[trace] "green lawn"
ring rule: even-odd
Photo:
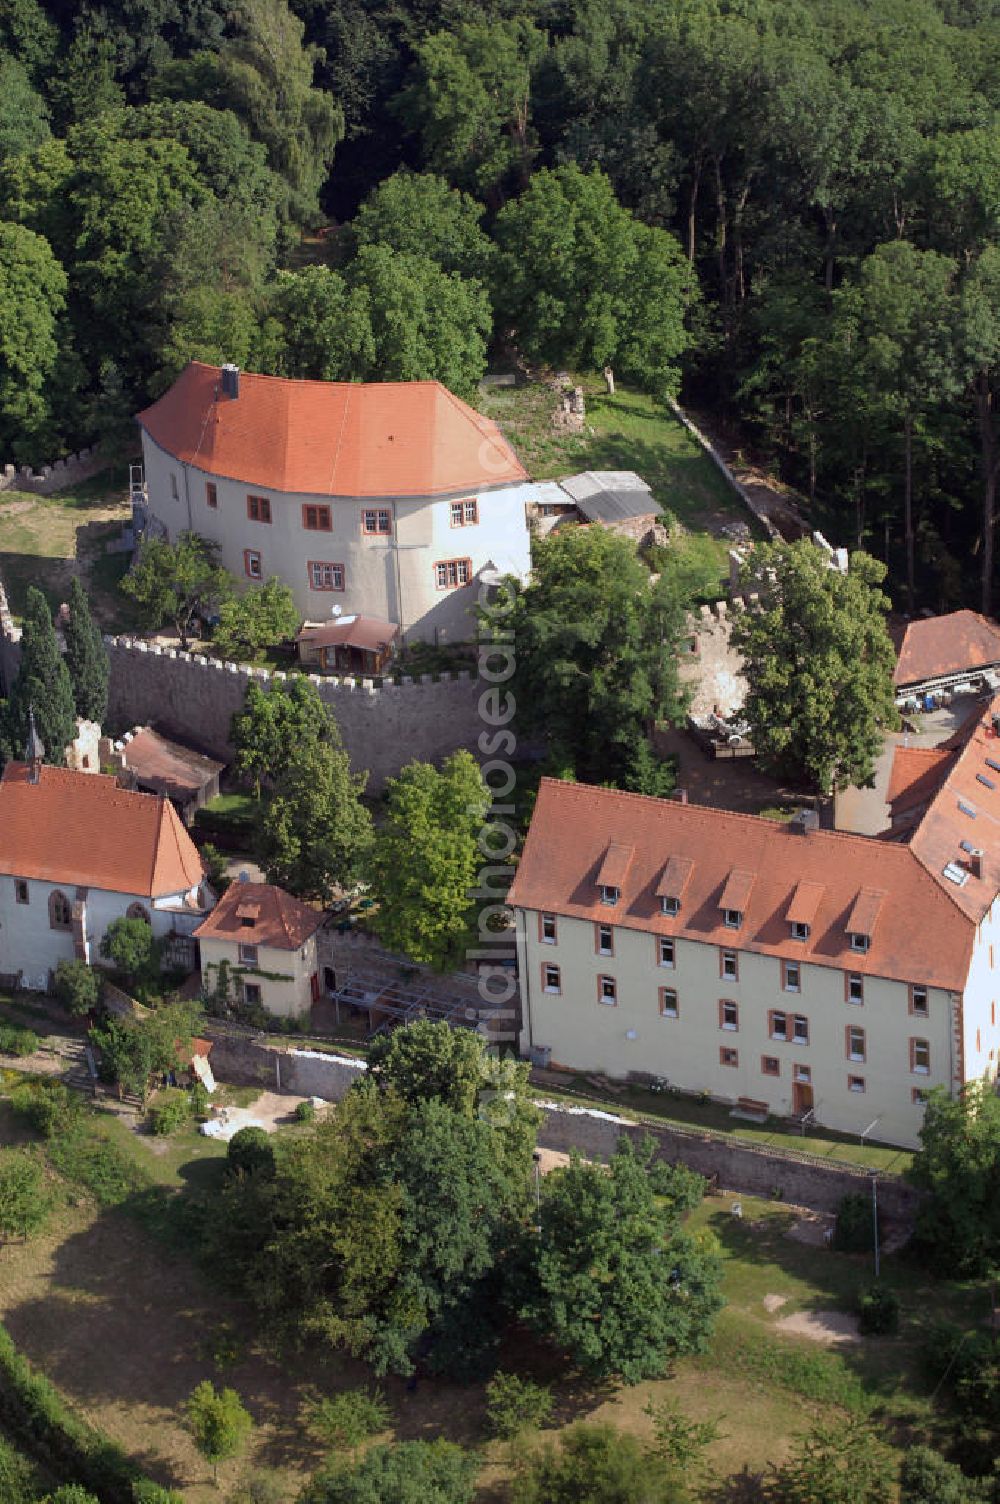
[[[26,589],[31,584],[42,589],[54,610],[65,599],[72,576],[80,573],[90,592],[95,613],[103,626],[128,626],[132,623],[116,587],[128,563],[127,554],[105,554],[105,544],[118,533],[131,514],[127,496],[127,469],[117,466],[72,489],[45,497],[11,490],[0,493],[0,572],[14,616],[23,615]]]
[[[498,422],[534,479],[551,479],[585,469],[633,469],[649,484],[658,503],[692,533],[705,535],[723,571],[730,542],[720,533],[724,525],[736,523],[753,524],[753,519],[723,480],[719,472],[669,409],[646,394],[620,388],[610,397],[599,379],[578,378],[586,393],[588,432],[578,436],[557,433],[550,427],[558,396],[551,388],[537,383],[518,388],[495,388],[480,397],[481,411]]]

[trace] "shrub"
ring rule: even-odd
[[[44,1225],[51,1209],[51,1197],[46,1187],[43,1169],[35,1151],[9,1148],[0,1150],[0,1240],[19,1236],[25,1239]]]
[[[0,1498],[7,1504],[32,1504],[37,1496],[34,1486],[32,1469],[26,1459],[9,1444],[4,1438],[0,1436]]]
[[[210,1094],[202,1081],[196,1080],[188,1093],[189,1103],[189,1111],[194,1118],[204,1118],[208,1115],[210,1104]]]
[[[114,1143],[95,1132],[87,1130],[81,1117],[64,1132],[59,1133],[49,1142],[48,1155],[50,1163],[65,1179],[88,1190],[102,1207],[119,1206],[138,1190],[146,1188],[149,1182],[135,1162]]]
[[[25,1083],[15,1089],[11,1095],[11,1103],[18,1115],[25,1119],[37,1132],[48,1138],[66,1130],[80,1111],[80,1100],[74,1092],[59,1081],[34,1081]]]
[[[552,1415],[553,1401],[549,1388],[511,1373],[498,1373],[486,1387],[486,1405],[489,1427],[492,1434],[503,1439],[513,1439],[524,1431],[542,1427]]]
[[[862,1193],[850,1193],[842,1198],[838,1207],[832,1247],[841,1252],[867,1252],[873,1248],[873,1219],[871,1199]]]
[[[330,1397],[319,1397],[307,1402],[303,1409],[303,1421],[309,1431],[327,1446],[335,1450],[356,1450],[364,1440],[389,1427],[391,1414],[381,1390],[356,1389],[345,1391]]]
[[[312,1121],[315,1118],[316,1112],[315,1104],[309,1099],[305,1099],[297,1104],[294,1115],[296,1120],[303,1123]]]
[[[149,1109],[148,1117],[152,1133],[159,1136],[166,1136],[178,1131],[190,1120],[190,1104],[187,1091],[175,1088],[168,1088],[158,1092]]]
[[[875,1283],[862,1292],[859,1299],[859,1328],[863,1335],[889,1335],[897,1333],[899,1324],[899,1301],[895,1292],[881,1284]]]
[[[31,1030],[14,1024],[0,1024],[0,1052],[23,1058],[36,1052],[41,1044],[41,1038]]]
[[[233,1173],[252,1174],[262,1173],[274,1174],[274,1151],[268,1135],[263,1128],[251,1126],[239,1130],[230,1140],[228,1147],[228,1166]]]
[[[83,960],[61,960],[55,969],[54,986],[55,995],[69,1013],[75,1016],[84,1016],[94,1011],[98,1004],[100,985],[97,973]]]
[[[215,845],[206,841],[199,850],[206,868],[207,883],[220,898],[230,885],[232,880],[227,872],[228,860],[224,853]]]

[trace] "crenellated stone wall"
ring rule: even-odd
[[[49,494],[90,478],[101,470],[107,462],[99,448],[94,445],[45,465],[37,472],[26,466],[18,468],[11,464],[0,465],[0,492],[11,489],[38,494]]]
[[[370,770],[369,790],[375,792],[413,758],[435,762],[461,747],[474,751],[482,726],[478,709],[480,686],[474,672],[377,681],[322,675],[309,676],[334,714],[354,768]],[[113,729],[152,723],[165,733],[188,738],[228,762],[234,754],[229,737],[232,716],[242,708],[247,685],[254,679],[265,688],[290,676],[153,645],[143,639],[106,637],[111,669],[108,722]]]

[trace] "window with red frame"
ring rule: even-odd
[[[247,515],[250,520],[269,524],[272,520],[270,499],[266,497],[252,494],[247,495]]]
[[[364,508],[362,512],[362,531],[368,535],[389,535],[392,530],[390,508]]]
[[[310,561],[308,568],[310,588],[317,591],[343,591],[345,587],[345,573],[343,564],[318,561]]]
[[[262,557],[260,551],[248,549],[244,551],[244,562],[245,574],[250,578],[256,580],[262,580]]]
[[[330,531],[332,527],[331,509],[328,505],[304,504],[303,509],[303,523],[306,530],[317,531]]]
[[[437,562],[434,567],[436,585],[437,589],[451,589],[467,585],[472,577],[471,559],[456,559]]]
[[[451,526],[456,527],[474,525],[478,523],[478,503],[476,499],[466,499],[450,503],[450,510]]]

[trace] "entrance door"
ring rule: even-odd
[[[811,1084],[800,1082],[793,1082],[793,1112],[798,1115],[806,1112],[813,1108],[813,1088]]]

